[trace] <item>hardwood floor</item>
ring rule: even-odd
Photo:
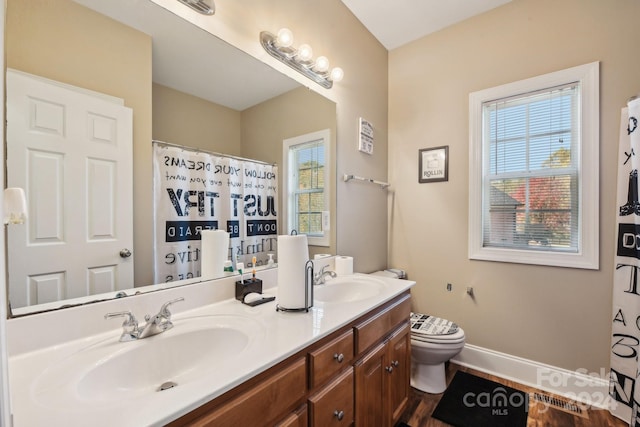
[[[526,427],[627,427],[626,423],[610,414],[607,410],[589,408],[581,416],[572,414],[557,408],[534,401],[533,393],[540,391],[527,386],[451,363],[447,367],[446,376],[449,383],[457,370],[465,371],[522,391],[529,393],[530,397],[529,413]],[[439,420],[431,418],[431,414],[437,405],[442,395],[427,394],[412,388],[408,407],[403,414],[400,420],[412,427],[449,427],[449,425]],[[550,395],[546,392],[540,392],[545,395]]]

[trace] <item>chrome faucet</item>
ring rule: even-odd
[[[168,308],[171,304],[185,300],[181,297],[167,302],[162,305],[158,313],[154,316],[146,315],[145,318],[146,323],[141,329],[134,315],[129,311],[109,313],[105,314],[105,319],[124,316],[125,320],[122,325],[123,327],[123,332],[120,338],[121,342],[143,339],[163,332],[173,327],[171,320],[171,313]]]
[[[326,276],[331,276],[329,277],[333,278],[337,277],[337,275],[334,271],[328,270],[324,270],[329,266],[327,265],[326,265],[321,268],[320,272],[315,274],[314,277],[314,285],[320,285],[325,284],[326,280]]]

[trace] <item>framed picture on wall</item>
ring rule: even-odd
[[[448,181],[448,146],[442,146],[438,147],[419,149],[419,183],[437,182],[444,181]]]

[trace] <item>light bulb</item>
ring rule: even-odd
[[[313,56],[313,52],[311,47],[307,44],[304,44],[300,45],[297,52],[297,56],[299,60],[303,62],[307,62],[311,60]]]
[[[293,35],[291,31],[287,28],[282,28],[278,31],[276,41],[276,45],[280,47],[290,47],[293,43]]]
[[[319,56],[316,60],[313,69],[318,72],[322,73],[326,72],[329,68],[329,59],[324,56]]]
[[[331,70],[330,76],[330,80],[334,82],[338,82],[342,80],[344,76],[344,72],[343,71],[340,67],[336,67]]]

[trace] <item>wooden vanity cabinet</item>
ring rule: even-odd
[[[374,427],[379,426],[383,427],[395,425],[399,419],[408,402],[409,392],[410,358],[410,327],[408,322],[399,327],[384,341],[375,346],[362,357],[355,365],[356,382],[355,387],[356,409],[356,426]]]
[[[169,426],[198,426],[235,427],[240,426],[321,427],[378,426],[389,427],[394,426],[408,401],[410,366],[410,293],[407,291],[392,300],[364,315],[264,372],[169,424]]]

